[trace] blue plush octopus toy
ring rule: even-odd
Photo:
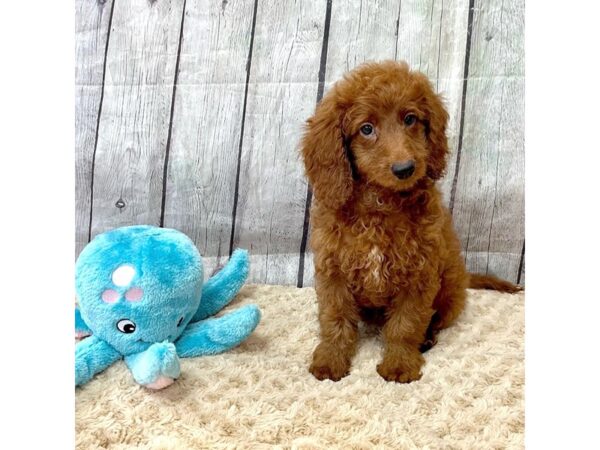
[[[231,301],[246,280],[249,268],[248,253],[243,250],[235,250],[226,266],[204,283],[202,258],[194,243],[185,235],[177,230],[147,226],[133,226],[120,228],[98,235],[82,251],[76,263],[76,290],[78,305],[74,316],[77,334],[92,334],[76,344],[75,354],[76,386],[87,383],[93,376],[123,357],[136,382],[148,388],[160,389],[170,385],[180,374],[179,357],[193,357],[220,353],[237,346],[251,334],[260,321],[260,311],[256,305],[247,305],[217,318],[210,318]]]

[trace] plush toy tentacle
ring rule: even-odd
[[[86,336],[93,334],[91,330],[82,318],[81,313],[79,307],[75,306],[75,327],[76,337],[80,338]]]
[[[86,383],[96,374],[106,369],[116,361],[121,358],[122,355],[105,341],[101,340],[95,336],[92,336],[76,344],[75,353],[75,384],[78,386]]]
[[[175,343],[177,349],[177,353],[182,357],[192,357],[215,354],[223,352],[238,345],[248,337],[256,327],[260,320],[260,311],[256,305],[246,305],[226,315],[217,318],[213,318],[190,324],[179,339]]]
[[[180,374],[180,365],[175,346],[171,342],[163,342],[152,344],[149,348],[142,352],[126,356],[125,361],[131,372],[135,380],[140,384],[153,389],[159,389],[170,385]]]
[[[196,322],[204,319],[215,314],[228,304],[239,291],[243,285],[249,273],[249,258],[247,250],[236,249],[233,253],[229,261],[222,270],[208,280],[204,284],[199,308],[193,317],[191,321]]]

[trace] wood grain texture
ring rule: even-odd
[[[251,282],[296,284],[299,260],[298,256],[302,235],[307,184],[297,148],[304,121],[313,111],[318,85],[318,76],[326,3],[300,0],[293,3],[260,1],[258,7],[241,158],[238,201],[235,227],[234,246],[249,249],[251,254]]]
[[[350,0],[346,1],[333,1],[325,78],[326,82],[326,90],[346,73],[365,61],[376,61],[386,59],[394,59],[395,55],[397,26],[399,7],[399,0],[386,0],[374,2],[363,0]]]
[[[454,218],[464,249],[469,270],[482,273],[492,273],[512,281],[517,281],[524,238],[524,91],[523,37],[524,7],[523,0],[505,0],[501,2],[475,2],[468,82],[465,111],[463,145],[457,181],[454,209]]]
[[[229,255],[239,145],[241,137],[247,70],[247,61],[250,49],[254,0],[221,3],[204,0],[185,3],[186,7],[175,98],[165,198],[164,226],[178,229],[193,239],[204,257],[206,275],[208,274]]]
[[[174,79],[182,16],[183,2],[178,0],[150,2],[146,0],[115,1],[110,38],[107,55],[103,105],[99,125],[99,136],[95,160],[92,220],[92,237],[105,230],[127,225],[140,224],[159,225],[163,184],[163,170],[169,125]]]
[[[114,3],[110,0],[103,3],[87,0],[76,0],[75,5],[76,31],[75,38],[75,218],[76,222],[75,227],[76,256],[87,243],[90,225],[91,191],[91,184],[93,169],[93,158],[97,134],[98,116],[102,99],[104,68],[104,62],[111,12]]]
[[[463,79],[466,49],[466,43],[468,20],[468,2],[455,0],[402,1],[399,15],[396,59],[408,61],[410,67],[425,73],[433,84],[437,92],[442,95],[446,107],[450,116],[447,133],[451,154],[448,160],[447,175],[438,183],[447,205],[449,201],[458,153],[460,122],[462,111]]]
[[[297,148],[305,121],[314,111],[317,95],[364,60],[401,59],[425,73],[443,96],[450,114],[448,135],[452,152],[447,176],[440,183],[446,202],[450,203],[469,269],[524,282],[523,248],[524,244],[524,113],[523,0],[378,0],[289,0],[274,2],[263,0],[218,1],[200,0],[76,0],[76,253],[96,234],[114,227],[142,223],[175,227],[192,237],[205,257],[207,274],[224,261],[233,247],[249,248],[252,256],[251,282],[313,285],[312,255],[308,250],[300,265],[308,187]]]

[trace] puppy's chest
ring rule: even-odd
[[[340,250],[342,271],[348,275],[348,280],[354,291],[372,295],[393,295],[399,290],[406,286],[423,270],[431,256],[435,243],[424,234],[423,229],[407,221],[376,219],[371,218],[367,220],[361,219],[345,228]]]

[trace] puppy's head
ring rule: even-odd
[[[307,174],[317,199],[329,207],[338,208],[343,205],[351,194],[355,183],[370,183],[395,191],[409,191],[423,176],[435,180],[441,178],[445,172],[448,149],[446,134],[448,115],[440,99],[425,76],[420,73],[410,71],[405,63],[387,61],[382,63],[365,63],[349,73],[326,94],[309,120],[302,144],[302,150]]]

